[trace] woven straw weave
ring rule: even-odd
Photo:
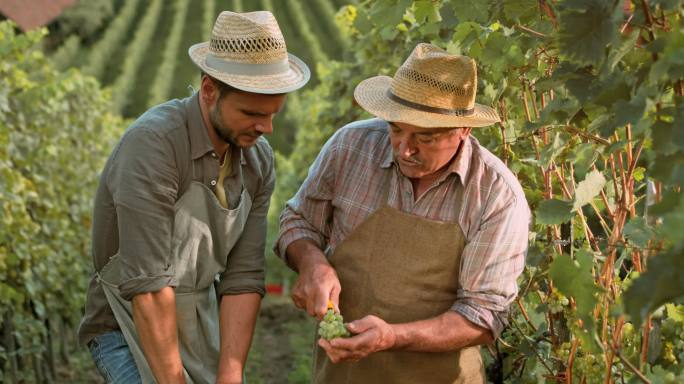
[[[235,17],[235,14],[221,13],[214,26],[210,43],[211,50],[216,56],[238,62],[263,64],[286,60],[287,56],[286,43],[274,17],[270,12],[258,11],[249,13],[242,17]]]
[[[420,43],[392,77],[378,76],[367,79],[360,83],[355,90],[354,96],[359,105],[371,113],[388,121],[403,122],[426,128],[453,127],[478,127],[490,125],[500,120],[496,112],[490,107],[475,103],[477,83],[477,74],[476,63],[469,57],[449,54],[445,51],[430,44]]]

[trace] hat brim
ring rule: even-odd
[[[447,115],[433,112],[422,111],[399,103],[391,99],[388,95],[392,79],[387,76],[376,76],[363,81],[355,88],[354,97],[359,105],[364,109],[374,115],[387,121],[405,123],[425,128],[454,127],[481,127],[488,126],[500,121],[499,117],[495,110],[487,106],[475,103],[473,114],[466,116]]]
[[[217,70],[208,65],[206,61],[207,56],[210,52],[208,42],[204,42],[193,45],[189,48],[188,52],[191,59],[200,69],[209,75],[235,88],[248,92],[266,94],[278,94],[292,92],[304,86],[309,80],[311,75],[308,67],[304,62],[294,55],[288,53],[288,57],[289,69],[285,72],[277,74],[258,74],[254,75],[234,74]]]

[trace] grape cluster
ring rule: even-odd
[[[604,382],[605,370],[605,358],[602,354],[598,356],[588,353],[586,353],[575,357],[574,370],[578,375],[578,377],[584,377],[585,382],[589,384],[600,384]],[[613,368],[617,368],[614,363]]]
[[[318,334],[326,340],[330,340],[339,337],[349,337],[350,333],[349,332],[344,325],[342,315],[334,312],[334,309],[328,309],[325,315],[322,320],[319,324]]]
[[[661,330],[662,340],[664,344],[663,351],[663,357],[667,362],[669,364],[678,364],[684,361],[684,322],[670,317],[667,317],[662,323]]]
[[[563,312],[564,307],[569,306],[569,300],[563,295],[559,291],[554,290],[548,297],[547,304],[551,313],[555,313],[554,314]]]

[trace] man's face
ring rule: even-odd
[[[403,175],[413,179],[419,179],[434,174],[448,164],[456,153],[461,143],[469,134],[471,128],[422,128],[411,124],[396,122],[390,122],[390,139],[393,150],[393,154]]]
[[[270,134],[273,130],[272,120],[276,113],[280,112],[285,102],[286,94],[270,95],[233,91],[217,99],[216,103],[209,109],[209,119],[216,133],[222,140],[235,146],[245,148],[254,145],[261,134]]]

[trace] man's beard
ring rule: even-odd
[[[210,121],[218,137],[222,140],[234,146],[238,146],[236,141],[232,134],[231,130],[224,123],[219,106],[217,101],[216,105],[214,106],[213,110],[210,111],[209,116]]]

